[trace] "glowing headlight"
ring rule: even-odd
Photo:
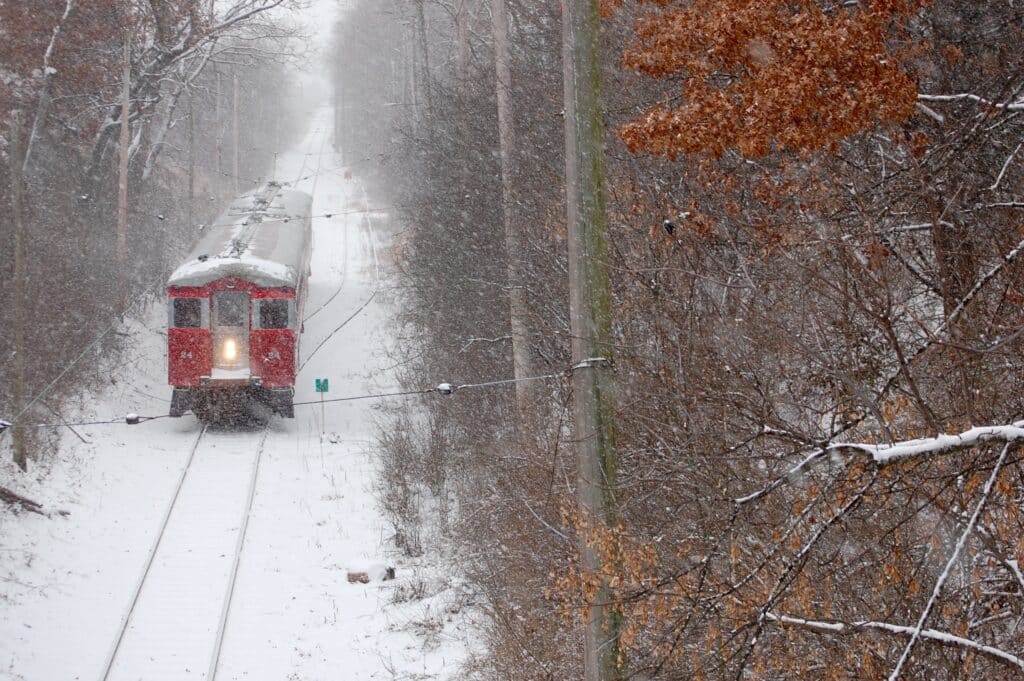
[[[223,344],[223,359],[228,362],[233,362],[237,360],[238,354],[237,341],[232,338],[227,338]]]

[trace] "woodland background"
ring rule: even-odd
[[[484,647],[465,674],[478,679],[579,679],[580,613],[599,578],[611,584],[622,619],[620,673],[625,678],[821,678],[1010,679],[1024,671],[1021,429],[1024,165],[1024,10],[1012,0],[719,1],[618,0],[603,5],[604,100],[614,319],[619,471],[614,484],[616,527],[597,527],[574,507],[575,469],[571,445],[560,4],[517,0],[352,0],[337,32],[332,63],[338,148],[401,228],[394,248],[395,364],[409,388],[533,375],[552,378],[381,411],[381,499],[404,551],[449,550],[475,586],[488,619]],[[294,30],[265,18],[274,0],[238,0],[235,23],[212,23],[206,2],[65,2],[0,4],[0,204],[12,215],[12,182],[24,181],[27,240],[27,384],[34,395],[144,291],[161,283],[196,228],[239,190],[273,170],[272,153],[290,137],[295,84],[282,74]],[[131,227],[129,268],[114,257],[121,56],[124,25],[132,26]],[[0,406],[13,406],[13,253],[6,247],[0,260]],[[41,420],[96,377],[84,361],[31,410]],[[10,112],[24,110],[33,141],[21,174],[12,166]],[[579,568],[580,538],[607,557],[602,576]],[[900,456],[885,460],[872,446],[895,443]],[[12,244],[14,222],[4,217],[0,243]],[[96,353],[116,352],[119,338],[110,334]],[[507,11],[507,42],[493,21]],[[36,438],[32,455],[46,457],[47,443]]]
[[[208,0],[143,1],[139,0],[0,2],[0,244],[0,405],[7,420],[18,414],[15,264],[17,249],[13,188],[20,179],[23,189],[25,349],[25,400],[42,395],[24,414],[23,422],[53,422],[65,401],[81,394],[81,387],[102,380],[100,357],[114,357],[123,344],[111,327],[123,313],[142,309],[146,299],[159,296],[168,275],[198,237],[202,224],[216,217],[230,198],[270,177],[275,153],[295,136],[298,85],[285,67],[301,52],[297,29],[287,14],[270,14],[296,5],[290,0],[240,0],[218,4],[216,19]],[[130,35],[130,112],[127,250],[120,259],[117,250],[119,145],[126,30]],[[46,456],[53,446],[45,431],[28,431],[27,457]],[[14,110],[23,117],[19,151],[15,149]]]
[[[562,374],[517,392],[508,385],[396,409],[381,416],[382,492],[399,541],[411,555],[433,545],[451,547],[479,590],[489,618],[486,649],[471,672],[479,679],[580,679],[580,613],[601,578],[612,585],[622,621],[620,674],[625,678],[1011,679],[1023,670],[1020,428],[970,432],[971,426],[1013,424],[1023,418],[1022,390],[1024,155],[1022,9],[1012,1],[620,1],[603,4],[603,89],[614,323],[619,473],[614,488],[618,526],[602,529],[575,509],[569,382]],[[339,147],[365,173],[379,173],[378,188],[402,230],[393,254],[400,271],[394,354],[408,388],[561,373],[569,367],[560,3],[519,1],[363,2],[339,24],[335,66]],[[962,439],[927,440],[891,459],[873,456],[871,447],[942,434],[967,433]],[[602,576],[581,569],[577,550],[581,537],[606,557]],[[502,32],[494,27],[503,7],[508,15],[509,74],[501,75]],[[502,109],[512,124],[510,153],[502,154]]]

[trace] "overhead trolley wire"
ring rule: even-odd
[[[502,386],[531,381],[548,380],[567,377],[577,370],[609,365],[608,359],[600,358],[589,358],[563,371],[540,375],[516,378],[501,379],[475,383],[456,384],[444,382],[430,388],[356,395],[320,400],[294,402],[292,406],[313,406],[321,404],[403,397],[432,394],[447,396],[463,391]],[[90,426],[124,424],[134,425],[170,417],[168,415],[152,416],[142,416],[131,413],[122,418],[75,423],[51,423],[29,424],[20,427],[31,428],[56,428],[74,426]],[[0,424],[7,423],[0,420]]]

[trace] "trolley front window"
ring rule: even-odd
[[[203,300],[200,298],[172,298],[172,327],[177,328],[202,328],[202,308]]]
[[[259,302],[259,328],[264,329],[284,329],[289,327],[289,300],[285,299],[264,299]]]
[[[237,292],[222,292],[217,294],[216,299],[217,306],[216,315],[217,325],[224,327],[248,327],[248,304],[249,298],[247,293]]]

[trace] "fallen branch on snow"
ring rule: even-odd
[[[4,487],[0,487],[0,500],[10,505],[17,505],[25,510],[42,515],[46,515],[41,504],[8,489]]]

